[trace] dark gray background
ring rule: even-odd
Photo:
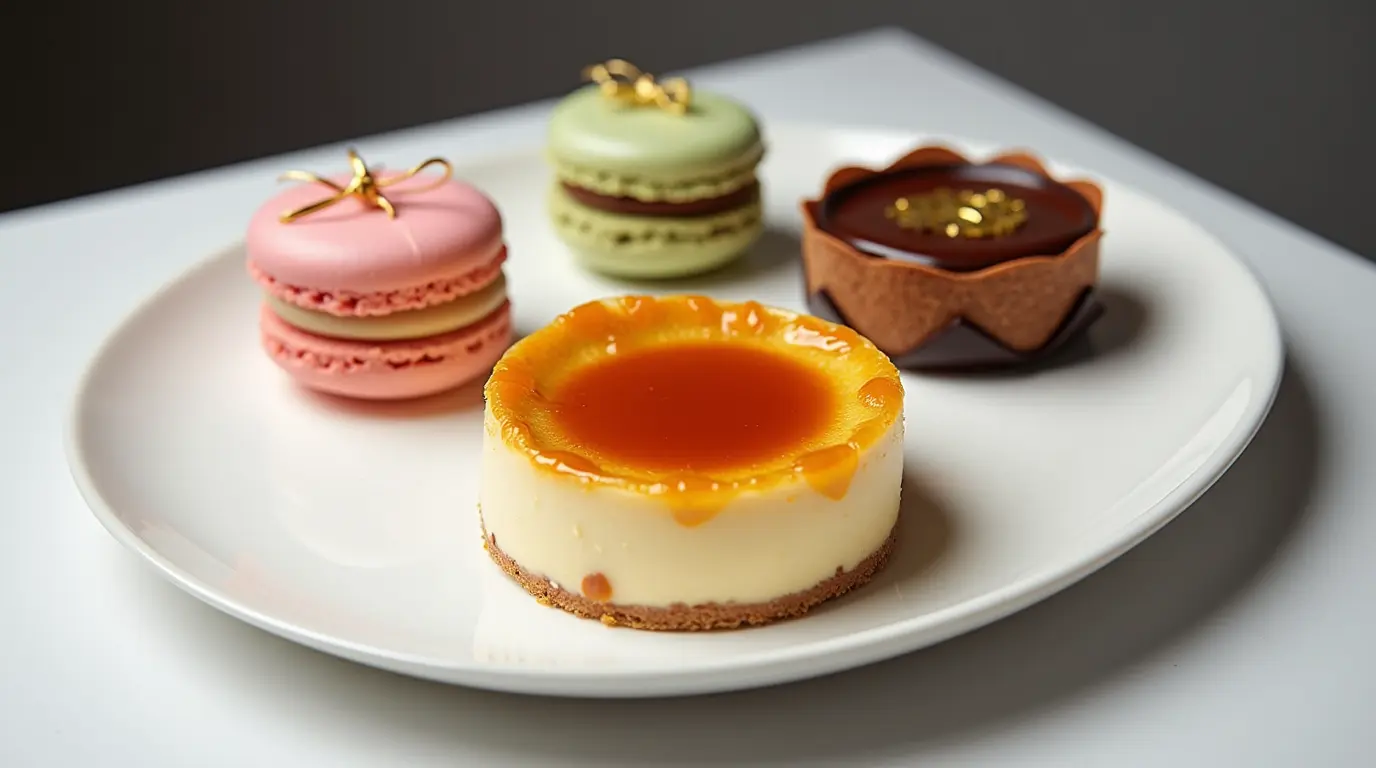
[[[884,25],[905,27],[1125,138],[1359,253],[1376,257],[1372,147],[1376,115],[1370,104],[1376,64],[1372,0],[1041,0],[964,2],[721,0],[614,2],[461,2],[457,0],[229,0],[128,0],[115,3],[4,4],[0,24],[8,39],[1,56],[8,102],[0,128],[6,154],[0,210],[27,206],[313,145],[559,95],[572,88],[582,65],[614,56],[628,57],[650,71],[663,72]]]

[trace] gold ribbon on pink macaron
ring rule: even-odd
[[[642,106],[655,106],[676,114],[684,114],[691,104],[691,88],[684,78],[670,78],[660,82],[652,75],[641,70],[630,62],[620,59],[611,59],[605,62],[590,66],[584,69],[584,78],[596,83],[604,96],[625,103]]]
[[[443,168],[443,174],[435,179],[433,184],[407,191],[414,192],[425,191],[443,185],[452,175],[452,166],[445,158],[432,157],[398,174],[377,179],[354,148],[349,148],[348,155],[353,177],[345,186],[308,171],[290,170],[279,177],[279,181],[290,180],[321,184],[334,190],[335,194],[294,210],[284,211],[278,219],[285,224],[330,207],[349,197],[357,197],[369,205],[384,210],[390,219],[396,217],[396,206],[382,194],[381,189],[414,177],[430,166],[439,166]]]

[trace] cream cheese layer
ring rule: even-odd
[[[701,524],[685,525],[660,498],[623,488],[583,483],[574,475],[547,471],[501,438],[501,427],[490,410],[486,413],[480,506],[483,525],[500,549],[523,567],[576,594],[586,577],[599,573],[610,586],[611,603],[653,607],[715,603],[754,604],[807,590],[842,571],[849,571],[882,546],[898,519],[902,476],[904,424],[901,415],[861,454],[849,487],[840,498],[827,495],[799,477],[756,491],[744,491],[732,497],[721,509]]]

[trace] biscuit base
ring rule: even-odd
[[[629,605],[596,601],[553,584],[549,579],[527,570],[500,549],[495,536],[483,531],[484,548],[496,564],[542,604],[559,608],[583,618],[600,620],[604,625],[655,631],[710,631],[762,625],[801,616],[821,603],[840,596],[865,584],[884,568],[896,543],[897,524],[881,546],[849,571],[838,570],[835,575],[808,589],[763,602],[739,604],[714,602],[690,606],[680,603],[664,607]]]

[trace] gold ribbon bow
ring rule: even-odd
[[[612,59],[605,62],[587,67],[584,71],[584,78],[596,83],[604,96],[634,105],[653,106],[678,114],[683,114],[688,110],[691,99],[691,90],[687,81],[682,78],[670,78],[658,83],[653,75],[644,72],[629,62],[619,59]]]
[[[444,172],[433,184],[408,191],[417,192],[435,188],[446,182],[452,175],[452,167],[448,161],[439,157],[432,157],[400,174],[380,179],[376,178],[355,150],[351,147],[348,151],[349,162],[354,175],[347,185],[342,186],[335,182],[307,171],[291,170],[282,175],[279,180],[293,180],[321,184],[335,190],[335,194],[300,208],[284,212],[279,216],[280,222],[287,223],[325,209],[351,196],[356,196],[367,204],[384,210],[390,218],[395,218],[396,212],[395,205],[381,193],[381,189],[395,184],[415,176],[431,165],[443,166]]]

